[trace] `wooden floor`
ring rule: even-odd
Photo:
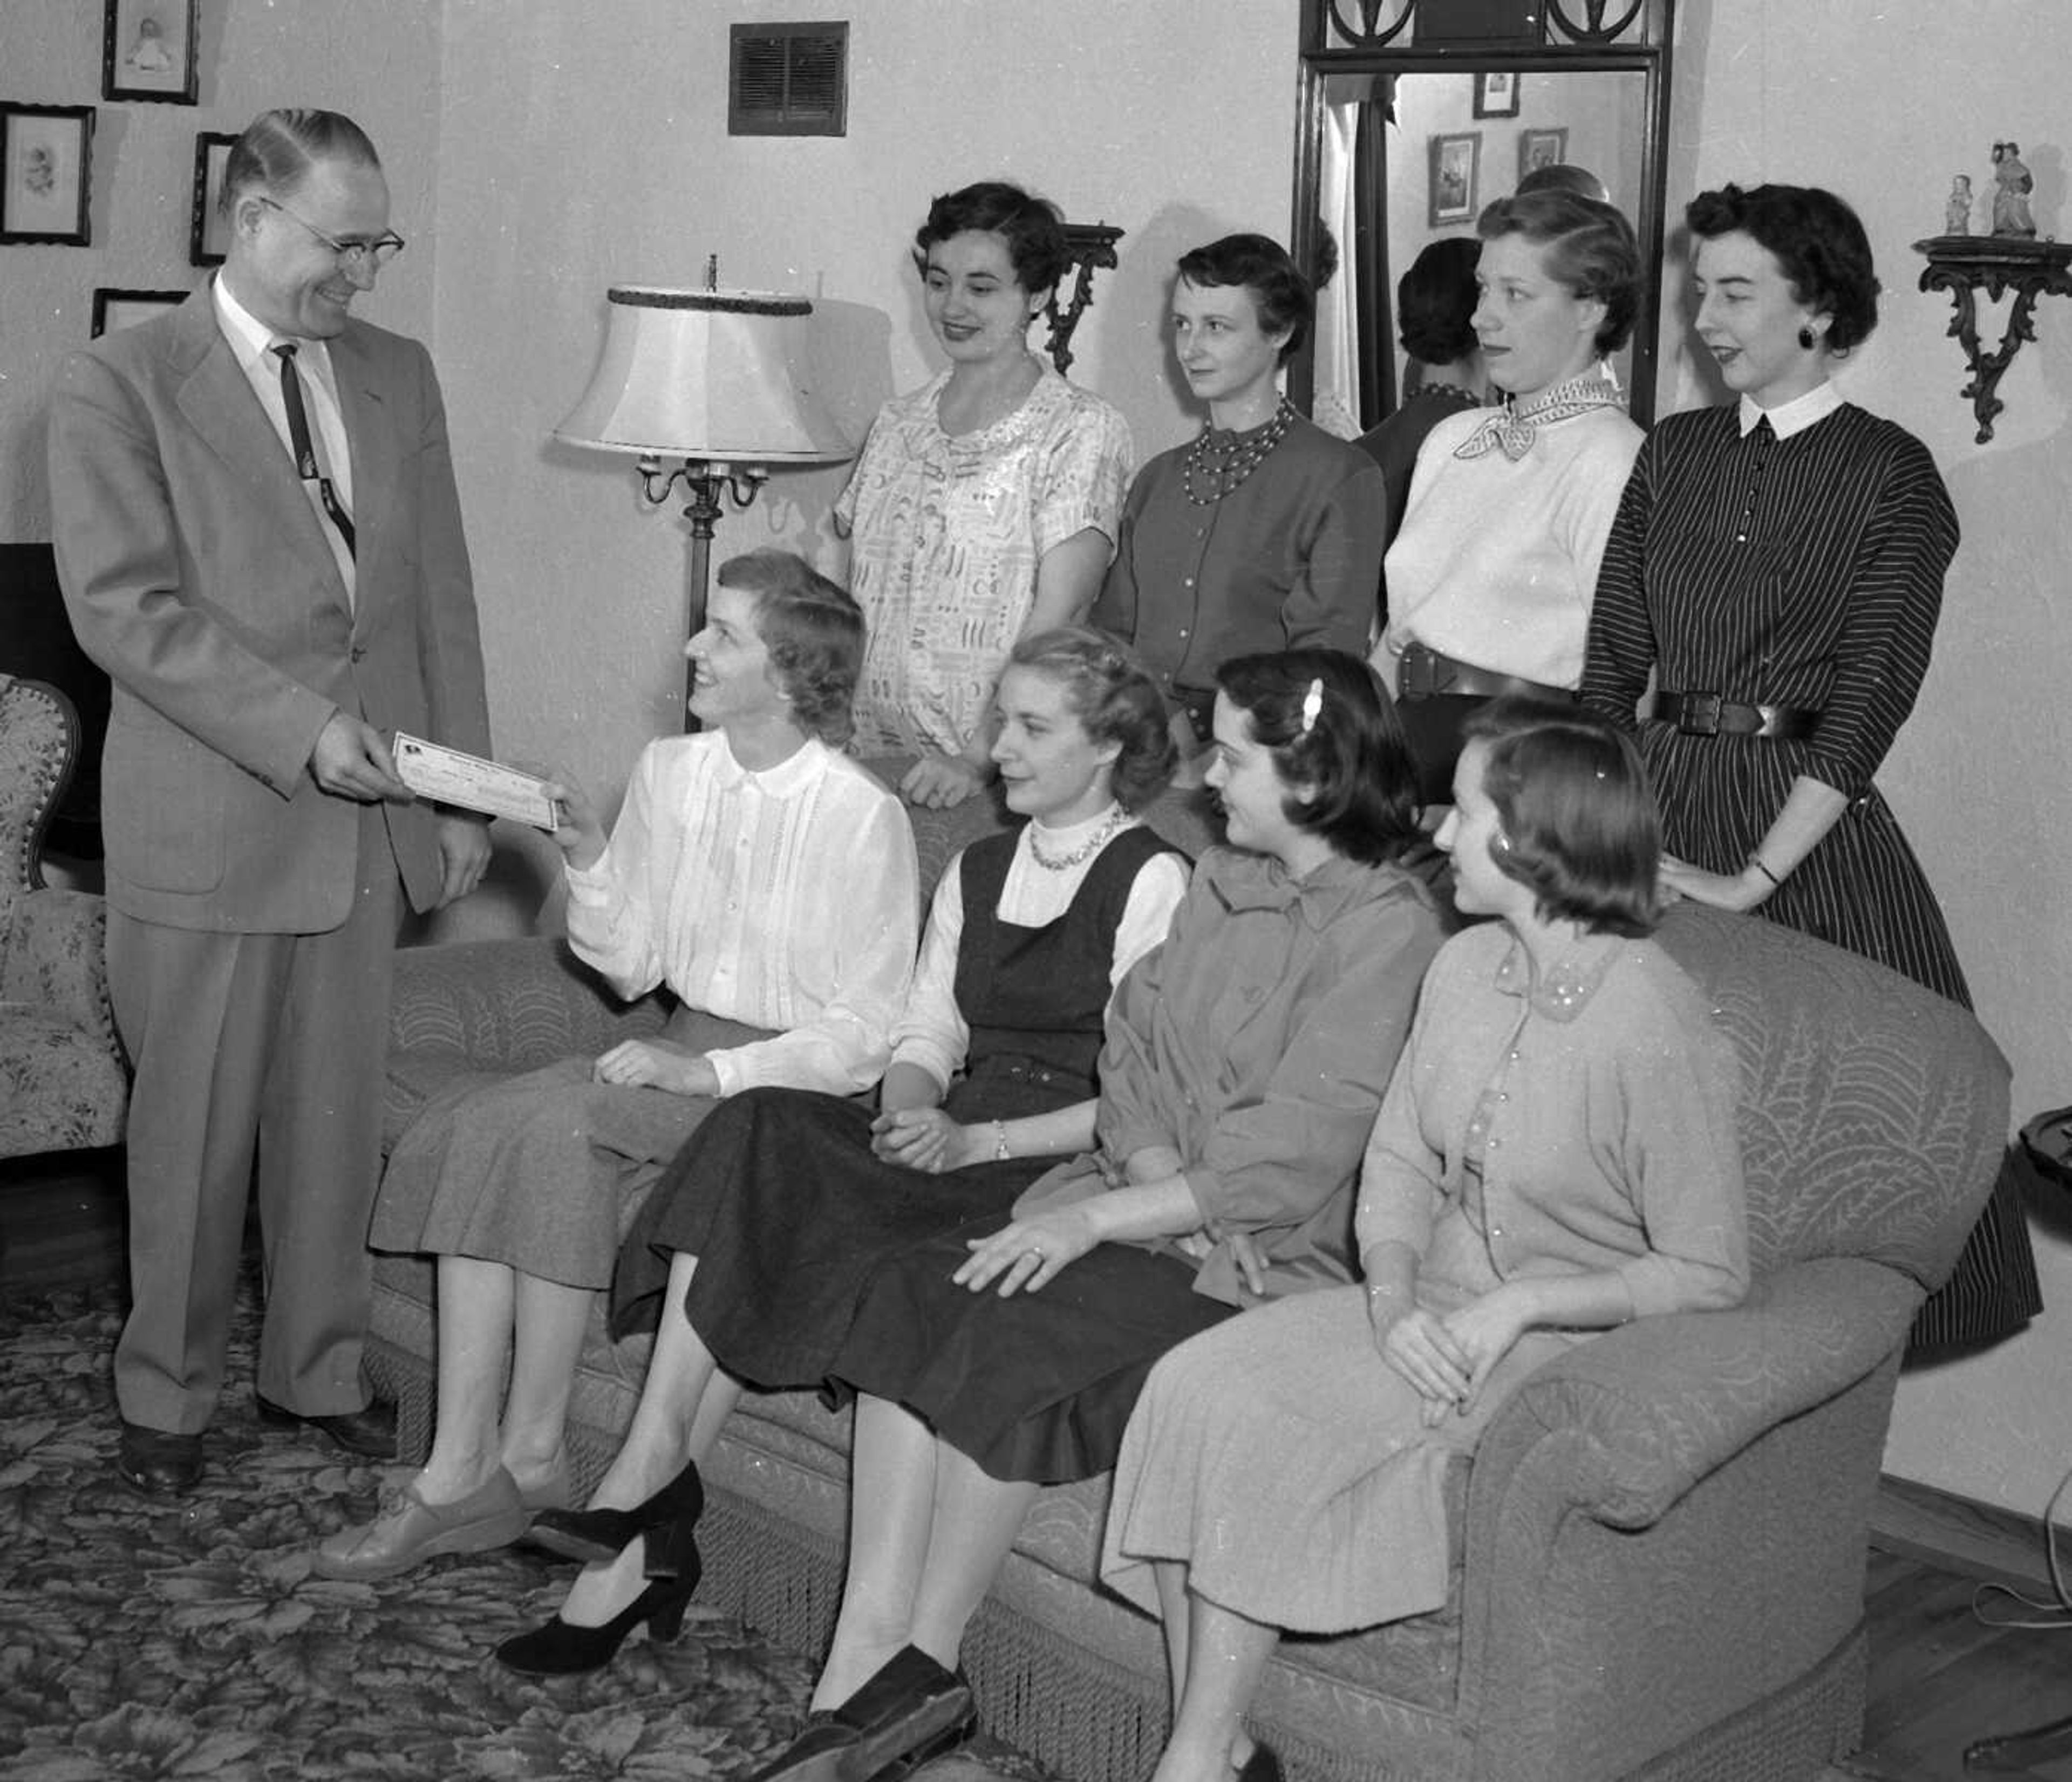
[[[1963,1753],[1976,1741],[2072,1716],[2072,1631],[1999,1630],[1980,1621],[1973,1599],[1993,1568],[1925,1546],[1917,1529],[1901,1552],[1873,1546],[1867,1570],[1866,1598],[1871,1630],[1870,1698],[1863,1748],[1821,1782],[1955,1782],[1990,1775],[2043,1782],[2072,1782],[2072,1731],[2058,1741],[2060,1752],[2001,1768],[1966,1769]],[[120,1162],[113,1153],[0,1164],[0,1295],[119,1278],[122,1267]]]

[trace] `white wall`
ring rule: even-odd
[[[506,752],[558,762],[615,795],[640,742],[678,721],[685,548],[680,507],[643,511],[627,461],[549,445],[546,435],[582,389],[602,335],[605,286],[614,281],[694,284],[717,253],[722,285],[803,290],[820,305],[822,392],[858,441],[880,401],[936,369],[907,250],[931,195],[981,177],[1014,177],[1059,203],[1071,219],[1124,228],[1120,271],[1100,275],[1072,374],[1124,408],[1143,456],[1175,441],[1190,426],[1171,387],[1158,331],[1170,265],[1186,248],[1239,227],[1285,235],[1291,175],[1297,31],[1293,8],[1214,0],[1169,8],[1062,0],[1037,14],[954,0],[858,0],[833,12],[850,20],[852,71],[846,137],[730,139],[725,130],[729,23],[800,15],[789,0],[684,6],[680,0],[448,0],[439,199],[443,261],[436,342],[454,421],[490,659],[493,724]],[[766,540],[820,552],[842,470],[780,473],[752,511],[722,520],[713,559]],[[530,873],[512,886],[514,904],[532,891]]]
[[[97,108],[92,154],[90,246],[0,246],[0,538],[29,540],[49,537],[49,505],[44,465],[44,409],[62,355],[90,339],[93,289],[188,289],[205,276],[188,261],[195,134],[236,133],[259,111],[285,103],[345,109],[366,127],[388,163],[396,226],[412,243],[364,309],[372,319],[420,336],[429,333],[438,240],[430,228],[438,154],[440,37],[438,10],[418,0],[270,0],[265,6],[211,1],[202,6],[198,106],[101,100],[103,7],[84,0],[0,0],[0,96],[17,102]]]

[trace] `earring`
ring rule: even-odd
[[[1816,344],[1815,336],[1809,326],[1802,325],[1797,335],[1798,343],[1803,350],[1811,351]]]

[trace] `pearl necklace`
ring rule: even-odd
[[[1183,465],[1184,490],[1190,503],[1202,507],[1213,506],[1244,482],[1289,430],[1297,413],[1285,397],[1281,398],[1272,417],[1264,426],[1248,434],[1226,433],[1219,441],[1212,425],[1206,426],[1188,452]],[[1198,474],[1210,482],[1209,491],[1204,494],[1197,486]]]
[[[1053,873],[1063,873],[1085,862],[1100,851],[1128,820],[1127,813],[1118,805],[1112,806],[1108,816],[1081,845],[1059,856],[1048,856],[1043,852],[1039,841],[1040,828],[1032,822],[1029,836],[1031,856],[1038,866]]]

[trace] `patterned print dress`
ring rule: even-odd
[[[1640,720],[1637,739],[1662,809],[1665,848],[1704,871],[1739,873],[1803,774],[1839,790],[1851,801],[1832,828],[1759,909],[1760,914],[1881,963],[1967,1008],[1971,999],[1938,902],[1873,778],[1914,704],[1929,662],[1945,573],[1958,544],[1957,516],[1926,448],[1898,426],[1844,402],[1824,417],[1781,440],[1763,421],[1744,435],[1736,404],[1667,417],[1645,442],[1607,544],[1592,616],[1581,700],[1630,729],[1651,669],[1663,692],[1716,693],[1729,702],[1809,708],[1822,714],[1815,734],[1803,740],[1684,734],[1671,724]],[[2041,1308],[2033,1258],[2015,1185],[2004,1174],[1951,1282],[1925,1306],[1913,1339],[1920,1348],[2002,1335]]]
[[[1113,545],[1133,458],[1128,429],[1117,410],[1046,367],[1021,406],[993,425],[963,436],[944,433],[936,409],[948,372],[882,408],[835,515],[852,535],[851,589],[868,622],[865,656],[853,706],[853,753],[863,757],[962,749],[985,715],[1001,670],[1031,610],[1043,555],[1083,530],[1096,530]]]

